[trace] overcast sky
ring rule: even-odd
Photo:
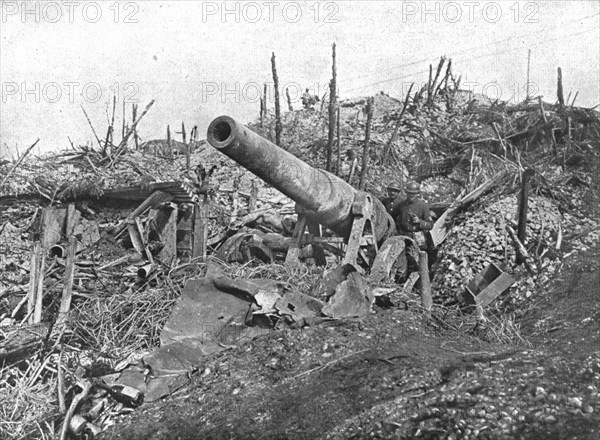
[[[210,120],[225,113],[245,122],[259,115],[258,97],[264,83],[272,84],[270,56],[275,51],[280,84],[288,87],[294,101],[305,86],[322,96],[331,76],[331,43],[336,42],[340,97],[366,96],[382,90],[401,99],[411,83],[427,81],[429,63],[436,64],[442,54],[452,58],[454,73],[463,75],[463,85],[491,97],[515,101],[525,98],[528,49],[531,49],[530,89],[550,102],[556,101],[556,68],[562,67],[565,95],[579,91],[576,104],[591,107],[600,103],[600,1],[546,1],[542,2],[490,1],[427,2],[415,1],[364,2],[352,1],[318,2],[259,1],[255,2],[149,1],[115,2],[63,1],[47,2],[1,1],[0,33],[0,79],[2,90],[0,117],[0,153],[5,155],[25,148],[39,137],[41,151],[67,148],[69,136],[75,143],[91,142],[93,137],[81,109],[83,104],[100,136],[104,137],[115,91],[117,95],[117,119],[119,127],[124,100],[131,119],[131,102],[137,102],[141,111],[151,99],[157,100],[138,128],[143,139],[165,138],[167,123],[178,129],[184,120],[188,129],[197,124],[203,139]]]

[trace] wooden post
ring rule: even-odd
[[[367,102],[367,113],[366,132],[364,144],[361,171],[359,186],[359,190],[365,190],[367,185],[368,170],[369,148],[371,129],[371,123],[373,115],[374,98],[370,97]]]
[[[41,256],[41,242],[37,240],[34,244],[30,262],[30,274],[28,295],[27,310],[29,318],[29,323],[33,325],[33,313],[35,309],[37,287],[39,275],[39,260]]]
[[[70,308],[75,267],[75,263],[77,247],[77,240],[72,235],[69,239],[69,243],[67,249],[66,261],[64,279],[64,284],[61,301],[59,309],[59,313],[56,324],[60,326],[64,325]]]
[[[562,69],[558,66],[557,73],[558,71],[557,84],[557,93],[558,101],[561,106],[564,106],[565,102],[564,97],[563,87],[562,76]]]
[[[275,103],[275,112],[276,122],[275,126],[276,140],[276,145],[281,146],[281,136],[282,132],[281,113],[280,109],[279,88],[279,82],[277,74],[275,58],[275,55],[273,51],[271,60],[274,85]]]
[[[421,292],[421,302],[423,307],[426,311],[430,316],[432,307],[432,294],[429,274],[428,263],[428,254],[424,251],[419,251],[419,272]]]
[[[207,251],[208,231],[206,223],[206,210],[205,201],[204,201],[195,205],[194,216],[194,223],[193,227],[194,237],[192,253],[192,257],[195,258],[200,257],[200,261],[205,261],[207,256]]]
[[[286,97],[288,105],[288,108],[290,112],[293,112],[293,108],[290,95],[289,92],[289,88],[286,87]]]
[[[530,180],[534,173],[533,169],[526,169],[522,176],[522,183],[518,208],[518,218],[517,237],[521,243],[525,243],[526,236],[527,218],[528,201],[530,186]],[[521,252],[517,252],[517,264],[523,263],[525,257]]]
[[[330,97],[328,111],[328,137],[327,150],[326,171],[330,171],[333,151],[333,146],[335,134],[336,110],[337,99],[336,94],[337,94],[336,75],[336,44],[333,42],[332,49],[332,78],[330,82]]]

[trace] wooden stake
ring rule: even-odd
[[[335,134],[336,110],[337,100],[336,93],[337,95],[336,60],[336,44],[333,42],[332,49],[332,78],[330,82],[330,97],[328,111],[328,139],[327,148],[326,171],[330,171],[333,151],[333,146]]]
[[[275,115],[276,121],[275,125],[276,139],[276,145],[281,146],[281,136],[282,132],[281,113],[280,107],[279,88],[279,80],[277,74],[275,58],[275,55],[273,51],[271,60],[274,85],[275,103]]]
[[[69,241],[67,249],[66,261],[64,279],[64,284],[61,301],[59,309],[59,314],[56,323],[57,326],[63,326],[66,321],[67,315],[70,309],[72,295],[72,291],[75,268],[75,263],[77,247],[77,240],[73,237],[69,237]]]
[[[527,220],[528,199],[530,187],[530,180],[534,173],[533,169],[526,169],[522,176],[522,183],[518,209],[518,218],[517,237],[521,243],[525,243],[526,236]],[[517,264],[520,264],[524,262],[525,257],[521,252],[517,252]]]
[[[370,97],[367,102],[367,112],[366,131],[364,144],[360,179],[359,186],[359,190],[365,190],[367,185],[368,170],[369,148],[370,139],[371,131],[371,123],[373,115],[374,99],[373,97]]]
[[[37,283],[35,297],[35,304],[33,316],[33,324],[41,323],[42,311],[43,289],[44,285],[45,271],[45,253],[46,249],[42,246],[40,248],[40,252],[38,256],[39,264],[39,269],[37,279]]]
[[[432,294],[429,274],[428,263],[428,254],[424,251],[419,251],[419,272],[421,292],[421,302],[423,307],[426,311],[430,316],[432,307]]]
[[[37,285],[37,281],[39,277],[39,260],[41,256],[41,245],[40,241],[35,241],[30,262],[30,274],[28,296],[27,310],[29,317],[29,323],[33,325],[33,312],[35,309],[36,299]]]

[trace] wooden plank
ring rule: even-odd
[[[71,237],[75,228],[79,221],[82,214],[76,209],[75,205],[71,203],[68,205],[67,209],[65,229],[64,233],[66,237]]]
[[[160,240],[163,244],[163,247],[158,256],[160,260],[168,265],[170,265],[177,255],[176,243],[177,237],[177,205],[171,204],[173,205],[156,210],[154,216],[154,220]]]

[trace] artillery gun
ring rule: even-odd
[[[396,230],[394,222],[381,202],[371,194],[357,190],[340,178],[326,171],[312,167],[290,153],[277,146],[228,116],[220,116],[212,121],[207,130],[207,140],[211,145],[296,202],[298,220],[293,235],[293,241],[286,258],[287,263],[296,261],[301,244],[307,244],[305,233],[307,226],[311,236],[310,241],[322,253],[324,248],[343,257],[343,264],[351,264],[358,268],[365,264],[372,268],[370,272],[389,272],[394,261],[404,251],[404,237],[394,237]],[[332,230],[340,238],[322,238],[321,226]],[[324,265],[324,254],[319,258],[317,251],[316,260]],[[345,250],[334,245],[342,246]]]

